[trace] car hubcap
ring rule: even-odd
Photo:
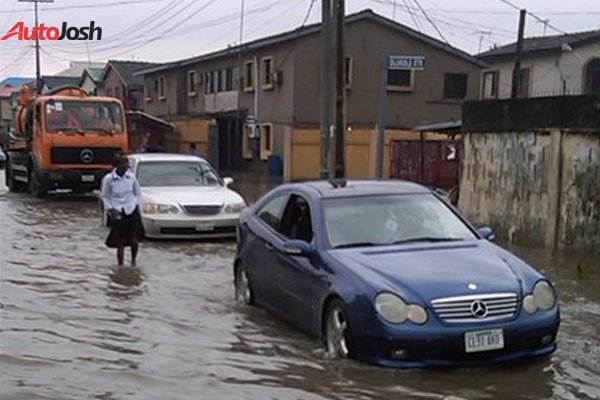
[[[237,285],[236,286],[237,290],[236,293],[238,302],[242,304],[249,304],[251,295],[250,292],[250,288],[247,276],[244,269],[240,267],[238,271]]]
[[[347,323],[342,312],[339,308],[336,308],[330,313],[327,326],[327,347],[330,354],[346,358],[348,357],[349,351],[346,337]]]

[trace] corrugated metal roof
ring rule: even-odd
[[[562,50],[564,44],[568,45],[573,48],[584,44],[593,42],[600,41],[600,30],[594,30],[590,31],[578,32],[573,33],[557,35],[538,37],[525,38],[523,42],[523,54],[558,51]],[[516,50],[516,42],[478,54],[477,58],[485,61],[497,58],[503,58],[514,55]]]

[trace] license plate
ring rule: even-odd
[[[87,183],[96,181],[95,180],[95,176],[93,175],[81,175],[81,181]]]
[[[202,232],[209,231],[213,231],[214,229],[214,224],[210,222],[206,222],[202,223],[197,223],[195,227],[196,231]]]
[[[466,353],[480,352],[500,349],[504,348],[504,344],[503,329],[495,329],[493,330],[488,330],[468,332],[465,333],[465,349]]]

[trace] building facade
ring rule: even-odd
[[[520,73],[517,78],[517,97],[541,97],[562,95],[595,94],[600,94],[600,30],[561,35],[530,38],[524,38]],[[476,57],[490,65],[483,71],[480,98],[485,99],[505,99],[511,97],[512,78],[515,59],[516,44],[512,43],[480,54]]]
[[[204,151],[221,169],[236,168],[264,169],[270,155],[283,156],[285,130],[291,128],[318,128],[320,119],[321,30],[320,23],[202,56],[150,68],[139,72],[144,78],[145,111],[174,122],[192,119],[207,121],[205,132],[181,133],[201,143]],[[460,120],[462,101],[478,97],[482,62],[455,48],[367,10],[346,17],[345,40],[346,123],[349,129],[375,129],[380,119],[380,94],[382,82],[382,60],[384,52],[393,55],[421,57],[425,62],[424,69],[390,70],[384,75],[387,99],[386,126],[391,129],[410,129],[418,125]]]
[[[122,101],[126,110],[143,110],[144,106],[143,93],[143,79],[133,74],[137,71],[152,66],[152,63],[142,62],[127,61],[109,60],[104,69],[97,85],[97,91],[99,95],[117,98]]]

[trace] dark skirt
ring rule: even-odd
[[[144,238],[145,233],[141,218],[139,207],[137,207],[132,214],[128,215],[123,214],[123,215],[120,219],[111,221],[111,229],[105,243],[108,248],[116,248],[119,244],[123,244],[125,246],[131,246],[132,242],[136,241],[139,242]]]

